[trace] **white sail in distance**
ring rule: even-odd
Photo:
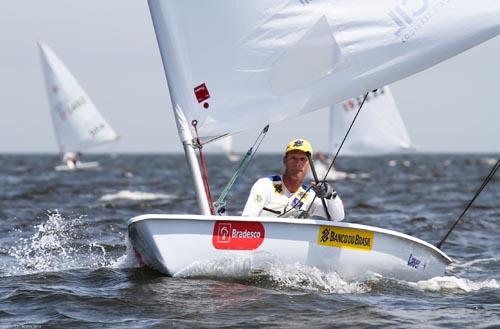
[[[407,130],[398,110],[396,103],[388,86],[369,92],[366,100],[341,150],[341,155],[375,155],[404,152],[410,150],[411,144]],[[330,150],[331,154],[335,154],[342,142],[365,96],[363,95],[356,98],[352,98],[331,107],[330,112]]]
[[[327,107],[419,72],[500,34],[500,0],[483,0],[480,5],[471,0],[355,0],[256,0],[240,2],[232,0],[148,0],[172,99],[174,110],[179,120],[185,120],[178,125],[183,141],[190,137],[182,133],[188,128],[193,136],[195,131],[191,124],[195,119],[200,136],[214,136],[255,128],[293,116]]]
[[[225,136],[212,141],[211,141],[203,146],[203,148],[207,153],[211,153],[216,154],[220,153],[229,155],[232,151],[232,136]]]
[[[50,111],[58,144],[61,152],[77,151],[116,140],[119,136],[107,122],[99,112],[96,107],[68,69],[49,47],[40,42],[38,43],[41,55],[44,74],[50,106]]]

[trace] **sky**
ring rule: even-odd
[[[23,0],[9,1],[0,1],[0,112],[0,153],[58,153],[51,120],[38,49],[36,43],[39,39],[49,45],[67,66],[108,121],[122,137],[118,143],[96,150],[102,152],[151,153],[182,152],[177,133],[162,65],[146,0]],[[500,36],[491,40],[427,70],[393,84],[391,88],[413,143],[419,152],[446,153],[500,153],[500,106],[497,100],[500,93]],[[281,152],[289,140],[298,137],[310,139],[315,149],[328,149],[328,114],[325,109],[304,116],[273,125],[261,148],[261,152]],[[234,151],[246,151],[257,136],[257,130],[237,134],[234,139]]]

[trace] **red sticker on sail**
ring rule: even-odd
[[[207,87],[205,83],[202,84],[194,88],[194,92],[198,102],[201,103],[210,98],[210,95]]]
[[[216,249],[229,250],[255,250],[261,245],[265,237],[265,229],[261,222],[227,221],[215,221],[212,240],[213,245]]]

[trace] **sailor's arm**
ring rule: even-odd
[[[260,216],[264,208],[268,203],[270,198],[269,187],[272,188],[272,184],[268,178],[261,178],[254,183],[251,190],[242,214],[242,216]]]
[[[336,198],[330,199],[325,199],[327,205],[328,211],[331,217],[332,221],[341,221],[343,220],[345,215],[343,202],[339,196],[334,197]],[[321,204],[321,208],[323,211],[323,207]],[[321,199],[317,201],[321,202]],[[325,216],[326,218],[326,213]]]
[[[313,204],[311,208],[311,216],[317,216],[325,218],[329,218],[325,212],[322,200],[319,196],[323,195],[326,205],[330,216],[332,221],[339,221],[343,220],[345,215],[343,203],[340,197],[338,196],[336,191],[327,183],[325,183],[323,188],[318,189],[313,186],[313,192],[319,191],[319,195],[315,199]]]

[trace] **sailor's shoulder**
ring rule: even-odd
[[[263,177],[258,179],[254,184],[254,185],[265,186],[273,186],[274,183],[278,182],[277,180],[273,180],[273,177],[275,176],[266,176],[268,177]]]
[[[276,183],[281,182],[282,180],[281,176],[279,175],[270,175],[265,178],[274,183]]]

